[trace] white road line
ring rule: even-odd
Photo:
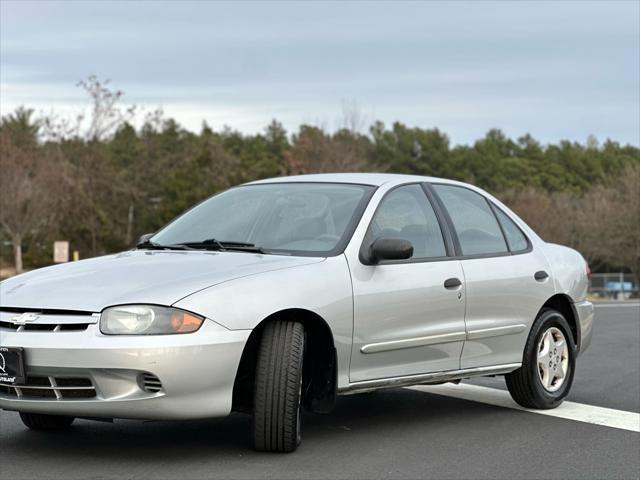
[[[539,410],[525,409],[514,402],[507,391],[503,390],[470,384],[447,384],[434,386],[420,385],[406,388],[446,396],[508,408],[587,423],[636,432],[640,432],[640,414],[631,412],[565,401],[559,407],[549,410]]]
[[[605,308],[609,307],[616,308],[623,307],[640,308],[640,303],[622,303],[618,304],[612,303],[594,303],[595,308]]]

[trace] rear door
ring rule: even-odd
[[[511,218],[488,199],[477,192],[462,186],[433,183],[432,187],[443,207],[452,231],[456,250],[463,268],[466,288],[466,312],[465,319],[467,338],[461,358],[461,369],[521,362],[523,349],[531,326],[542,304],[555,293],[553,285],[548,276],[549,269],[546,259],[542,253],[533,249],[531,242]]]
[[[386,261],[376,265],[365,265],[358,259],[350,258],[354,306],[354,330],[350,380],[354,382],[458,369],[465,336],[464,312],[465,304],[463,274],[460,262],[452,258],[443,231],[444,219],[438,217],[421,184],[408,184],[391,189],[382,199],[373,217],[363,243],[366,248],[378,237],[400,238],[410,241],[414,247],[414,257],[408,260]],[[449,279],[448,288],[444,284]]]

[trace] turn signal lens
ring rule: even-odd
[[[190,333],[198,330],[203,322],[203,319],[187,312],[178,311],[174,311],[171,318],[171,327],[175,333]]]

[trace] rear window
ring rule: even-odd
[[[433,184],[434,188],[448,212],[456,231],[463,255],[499,254],[508,252],[508,247],[497,220],[485,198],[479,194],[463,187],[439,184]]]
[[[494,209],[505,234],[509,247],[512,252],[520,252],[528,249],[529,243],[525,235],[515,223],[502,211],[494,205]]]

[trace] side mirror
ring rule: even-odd
[[[369,248],[368,257],[368,263],[374,265],[383,260],[402,260],[411,258],[413,255],[413,245],[408,240],[393,238],[378,238],[373,242]]]
[[[136,246],[138,246],[147,243],[152,236],[156,234],[154,233],[148,233],[140,236],[136,244]]]

